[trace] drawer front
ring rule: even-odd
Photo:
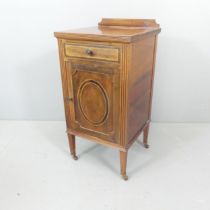
[[[68,58],[69,57],[86,58],[91,59],[101,60],[118,62],[119,60],[119,49],[117,48],[112,47],[108,46],[99,46],[85,45],[67,44],[65,46],[65,54]]]

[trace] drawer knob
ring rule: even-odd
[[[67,97],[67,99],[66,97],[67,101],[72,102],[73,100],[73,98],[71,97]]]
[[[88,55],[92,56],[94,54],[92,50],[88,49],[86,49],[85,53]]]

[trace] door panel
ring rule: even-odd
[[[94,62],[78,60],[67,61],[66,68],[67,68],[69,91],[69,96],[73,98],[72,103],[69,103],[70,109],[71,120],[73,125],[71,129],[74,129],[80,132],[88,133],[94,136],[102,138],[109,141],[117,143],[118,139],[118,135],[116,132],[118,123],[117,115],[118,109],[119,75],[119,68],[118,64],[111,64],[104,62]]]

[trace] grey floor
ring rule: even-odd
[[[210,210],[210,124],[172,124],[152,123],[149,136],[150,145],[150,149],[146,150],[137,141],[129,151],[127,172],[130,179],[127,182],[122,180],[119,175],[119,154],[117,150],[105,147],[77,137],[77,152],[79,157],[79,161],[74,161],[69,154],[64,122],[0,121],[0,210],[114,210],[202,210]],[[139,142],[143,139],[140,135]]]

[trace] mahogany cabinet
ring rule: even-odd
[[[77,160],[75,145],[75,136],[80,136],[95,142],[118,149],[120,151],[121,173],[123,179],[128,180],[126,173],[127,151],[132,144],[142,132],[144,133],[143,144],[148,149],[148,142],[147,142],[151,111],[151,107],[155,60],[157,36],[161,29],[155,20],[145,19],[102,19],[97,27],[93,27],[54,33],[58,40],[64,103],[68,138],[71,153],[74,159]]]

